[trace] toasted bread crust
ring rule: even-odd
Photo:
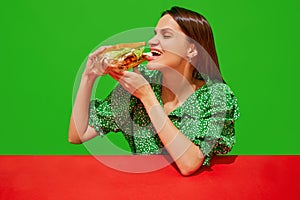
[[[135,43],[125,43],[119,44],[109,47],[102,52],[102,54],[106,53],[107,52],[120,49],[125,48],[135,48],[143,46],[147,45],[146,44],[146,42],[137,42]]]

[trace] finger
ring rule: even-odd
[[[120,71],[117,71],[112,69],[111,71],[114,75],[119,77],[120,78],[124,77],[124,73]]]
[[[123,71],[122,74],[123,76],[128,78],[133,77],[134,74],[135,76],[135,73],[130,71]]]
[[[129,84],[123,80],[121,79],[118,80],[118,81],[123,88],[127,90],[129,90]]]
[[[109,71],[109,75],[114,79],[118,81],[119,81],[119,77],[117,77],[114,73],[110,72]]]
[[[124,74],[125,73],[119,70],[115,69],[112,67],[111,69],[113,73],[118,75],[123,76]]]
[[[122,79],[123,75],[115,72],[116,71],[111,71],[109,72],[110,76],[111,76],[118,81],[121,79]]]
[[[128,71],[124,71],[122,72],[121,72],[124,77],[129,77],[127,76],[131,73]]]
[[[136,68],[133,68],[133,71],[136,73],[141,75],[141,73],[138,69],[138,67],[134,67]]]
[[[124,86],[129,87],[131,85],[127,78],[124,78],[124,76],[115,75],[118,80],[118,82],[122,84]]]
[[[131,85],[123,81],[118,82],[122,85],[122,87],[130,93],[133,94],[135,90]]]
[[[97,52],[99,49],[89,54],[89,58],[92,59],[90,58],[96,57],[94,56],[98,53]],[[99,47],[102,48],[104,49],[104,47]],[[101,48],[101,50],[102,50],[102,49]]]
[[[100,54],[106,50],[107,49],[111,47],[112,46],[103,46],[101,47],[95,51],[96,54]]]
[[[100,62],[104,69],[106,70],[107,69],[109,64],[109,60],[108,57],[104,56],[105,57],[100,58]]]
[[[97,51],[92,52],[89,56],[89,58],[92,58],[99,54],[100,54],[108,48],[112,46],[101,46],[101,47],[96,50]]]

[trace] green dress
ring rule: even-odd
[[[188,138],[199,147],[206,157],[203,165],[209,165],[209,161],[212,155],[217,154],[225,154],[229,152],[235,143],[235,136],[234,121],[237,120],[240,114],[237,99],[229,86],[223,83],[209,79],[210,78],[204,75],[206,84],[201,87],[188,97],[184,103],[171,112],[168,116],[175,126]],[[133,154],[163,154],[167,153],[147,114],[146,110],[140,100],[133,96],[118,84],[115,89],[103,100],[95,99],[90,101],[89,120],[89,125],[94,128],[99,135],[103,136],[109,132],[117,132],[121,131],[128,142]],[[139,70],[142,74],[149,82],[159,102],[163,106],[161,95],[161,84],[162,76],[159,71],[151,70],[147,70],[145,66],[140,65]]]

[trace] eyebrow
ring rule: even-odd
[[[168,31],[175,32],[175,30],[169,27],[165,27],[167,28],[163,28],[159,29],[159,31],[163,32]],[[156,29],[154,30],[154,34],[156,34],[158,30]]]

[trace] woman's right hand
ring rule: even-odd
[[[86,65],[85,72],[84,70],[84,75],[92,76],[96,77],[101,76],[108,73],[107,71],[108,63],[108,58],[103,55],[100,55],[104,52],[103,51],[112,46],[102,46],[89,55]]]

